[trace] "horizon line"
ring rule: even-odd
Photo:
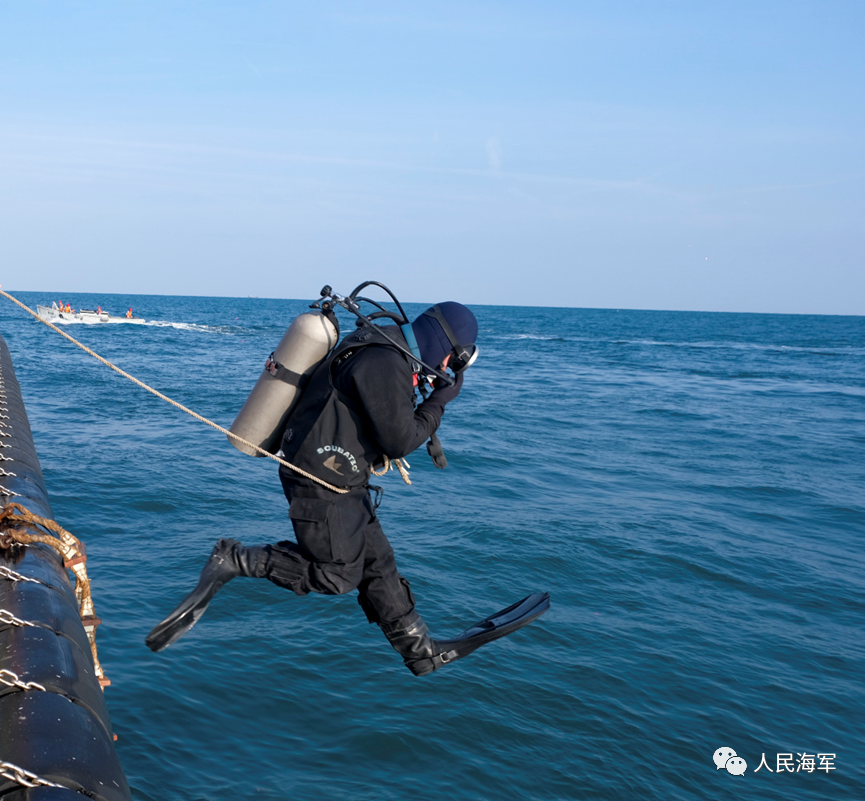
[[[642,308],[623,306],[596,307],[588,306],[544,306],[527,304],[498,304],[469,302],[463,305],[496,308],[547,309],[561,309],[591,311],[610,311],[614,312],[625,311],[641,312],[715,314],[737,314],[791,316],[854,317],[863,317],[865,314],[812,312],[771,312],[654,308]],[[313,302],[318,299],[268,297],[264,296],[206,295],[182,295],[150,293],[118,293],[114,292],[96,293],[83,291],[51,293],[38,290],[7,290],[10,295],[18,294],[89,295],[99,294],[103,296],[167,297],[184,298],[281,301],[286,302]],[[402,300],[403,303],[419,305],[431,305],[429,301]]]

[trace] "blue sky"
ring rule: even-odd
[[[9,290],[287,297],[314,297],[325,282],[344,292],[368,277],[386,282],[406,301],[461,300],[468,303],[811,313],[865,314],[865,3],[859,2],[509,2],[400,3],[172,2],[125,3],[0,0],[0,283]]]

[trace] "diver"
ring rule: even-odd
[[[536,593],[480,622],[452,640],[434,640],[417,610],[409,582],[398,572],[394,552],[377,518],[379,488],[369,486],[371,469],[382,465],[382,454],[393,460],[410,454],[425,441],[437,467],[447,464],[436,434],[447,406],[459,396],[467,368],[477,356],[478,323],[473,313],[462,304],[446,301],[428,309],[410,324],[399,326],[364,325],[344,339],[312,373],[288,418],[281,441],[281,455],[294,466],[348,491],[340,495],[280,465],[279,473],[296,539],[262,546],[246,546],[232,539],[219,539],[203,569],[198,585],[146,638],[147,646],[158,652],[176,641],[197,622],[218,590],[236,576],[264,578],[301,596],[312,592],[336,595],[357,591],[358,600],[369,622],[377,625],[414,675],[423,676],[531,622],[549,608],[549,594]],[[423,402],[416,404],[415,389],[420,383]],[[369,489],[377,490],[377,502],[373,503]],[[430,389],[428,372],[437,376]]]

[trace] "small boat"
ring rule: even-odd
[[[82,309],[69,312],[61,310],[55,301],[50,307],[37,304],[37,312],[40,318],[50,322],[72,322],[88,324],[115,323],[124,323],[141,324],[145,323],[145,318],[124,316],[112,316],[107,311]]]

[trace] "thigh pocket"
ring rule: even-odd
[[[292,498],[289,509],[289,517],[292,522],[298,543],[313,561],[320,562],[332,562],[333,558],[329,520],[333,506],[333,502],[328,500],[315,498]]]

